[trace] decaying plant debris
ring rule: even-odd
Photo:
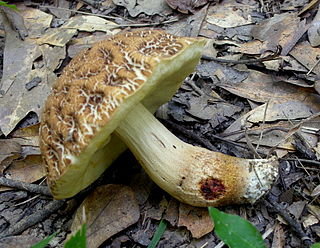
[[[95,183],[75,197],[65,201],[53,201],[46,187],[38,142],[38,129],[39,115],[53,83],[70,60],[83,49],[120,32],[141,29],[161,29],[173,35],[208,38],[208,44],[194,73],[188,77],[173,98],[156,112],[156,117],[173,133],[185,142],[234,156],[246,158],[265,158],[275,155],[280,162],[279,177],[269,193],[255,205],[229,206],[220,209],[230,213],[237,214],[253,223],[264,236],[267,245],[272,248],[289,247],[303,247],[320,240],[319,175],[320,157],[319,132],[320,128],[319,63],[319,12],[318,1],[229,0],[209,1],[130,0],[126,1],[70,1],[60,0],[53,3],[32,1],[17,3],[18,12],[2,7],[0,37],[3,68],[0,86],[0,151],[1,178],[0,207],[0,229],[1,243],[8,244],[19,241],[27,247],[58,230],[58,235],[51,243],[52,247],[61,245],[70,231],[77,229],[81,222],[83,207],[90,210],[87,220],[91,225],[91,247],[144,247],[149,244],[158,222],[162,218],[170,223],[159,245],[165,247],[218,247],[219,240],[212,231],[213,227],[206,209],[191,207],[174,199],[157,187],[140,168],[130,152],[125,152]]]

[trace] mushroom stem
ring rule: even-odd
[[[181,201],[194,206],[217,206],[229,204],[248,203],[253,203],[269,190],[275,179],[278,172],[276,159],[246,159],[234,157],[215,152],[210,151],[204,148],[192,146],[180,140],[164,127],[142,104],[138,104],[119,125],[116,130],[116,134],[125,142],[147,173],[155,183],[174,197]]]

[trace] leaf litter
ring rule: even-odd
[[[319,107],[319,50],[318,46],[319,34],[315,31],[319,21],[317,8],[306,1],[267,1],[237,1],[164,1],[121,0],[102,1],[99,9],[84,2],[69,11],[70,3],[60,0],[56,8],[37,8],[33,5],[18,4],[19,12],[14,14],[7,12],[2,17],[5,34],[3,73],[0,85],[0,129],[3,134],[0,141],[0,157],[1,173],[6,177],[30,183],[42,181],[44,176],[41,165],[36,127],[20,128],[33,116],[39,117],[43,103],[50,91],[50,87],[70,58],[95,42],[124,29],[139,28],[156,23],[155,28],[164,29],[171,33],[186,36],[204,36],[210,42],[203,54],[212,59],[203,59],[197,68],[196,73],[189,78],[170,102],[163,108],[164,112],[161,117],[204,137],[222,152],[244,156],[255,154],[251,147],[264,156],[273,149],[281,160],[282,179],[276,183],[270,194],[275,201],[284,201],[290,214],[297,220],[314,240],[320,240],[320,230],[316,228],[319,221],[319,185],[318,168],[308,160],[310,153],[319,158]],[[170,222],[159,244],[177,247],[190,243],[195,247],[214,247],[219,242],[212,233],[212,224],[205,209],[198,209],[179,203],[158,189],[147,176],[143,175],[135,165],[129,171],[135,177],[127,180],[118,179],[119,172],[128,171],[123,162],[126,158],[126,153],[108,172],[112,174],[104,177],[108,184],[97,188],[88,195],[78,209],[72,225],[62,226],[69,218],[48,219],[44,224],[46,231],[35,227],[28,231],[37,230],[49,234],[59,226],[62,234],[57,240],[61,243],[70,229],[75,230],[80,223],[84,205],[86,213],[91,247],[97,247],[102,244],[133,245],[131,244],[148,245],[159,220],[163,218]],[[255,210],[244,205],[245,216],[254,223],[263,219],[259,228],[266,231],[267,224],[274,226],[273,234],[265,240],[272,247],[295,247],[303,242],[295,234],[291,234],[286,222],[279,224],[272,210],[264,210],[259,202]],[[281,52],[275,59],[261,62],[257,60],[278,52],[280,46]],[[185,133],[176,133],[179,137],[191,143],[197,143]],[[8,225],[12,225],[17,220],[6,212],[1,217],[9,220]],[[238,207],[225,207],[226,212],[232,208],[232,213],[240,213]],[[106,12],[111,19],[101,15]],[[294,187],[295,194],[287,188]]]

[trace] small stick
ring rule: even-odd
[[[94,0],[80,0],[80,2],[82,2],[95,8],[99,8],[100,7],[100,3]]]
[[[285,220],[291,227],[301,239],[305,245],[309,246],[308,247],[313,243],[311,238],[309,238],[302,228],[300,224],[294,219],[283,209],[282,209],[278,203],[274,203],[269,196],[268,202],[266,199],[264,202],[268,208],[273,209],[285,219]]]
[[[280,160],[287,161],[297,161],[307,163],[316,165],[320,166],[320,162],[318,161],[305,159],[291,158],[280,158]]]
[[[263,120],[262,124],[265,125],[265,124],[266,119],[267,111],[269,104],[270,100],[268,100],[265,107],[264,113]],[[257,151],[259,147],[262,140],[263,136],[264,129],[262,129],[260,135],[258,143],[256,147],[256,151]]]
[[[216,147],[213,146],[209,141],[202,137],[200,136],[203,136],[193,132],[192,132],[176,124],[171,121],[162,119],[161,121],[178,131],[178,132],[187,136],[187,137],[192,139],[198,143],[204,146],[210,150],[213,151],[217,151]]]
[[[139,23],[125,24],[109,25],[105,25],[110,27],[110,29],[124,27],[144,27],[161,25],[168,24],[179,21],[179,18],[172,18],[172,19],[160,22],[148,23]],[[57,9],[64,10],[76,13],[87,15],[95,16],[100,17],[105,19],[118,20],[119,18],[120,17],[116,17],[99,14],[87,13],[88,12],[74,10],[60,7],[56,7],[44,5],[39,6],[43,8],[53,9]],[[131,21],[131,20],[126,19],[126,20]]]
[[[52,195],[47,186],[39,186],[41,185],[27,183],[11,179],[6,178],[2,176],[0,178],[0,185],[3,186],[10,187],[26,191],[33,193],[39,194],[52,197]]]
[[[278,57],[281,52],[282,49],[281,46],[277,46],[277,51],[270,55],[262,58],[254,59],[233,60],[222,59],[209,56],[203,54],[201,58],[205,60],[213,61],[221,63],[225,63],[240,64],[253,64],[255,63],[279,59]]]
[[[62,207],[66,201],[64,200],[53,200],[46,205],[44,209],[37,211],[23,219],[5,231],[0,234],[0,238],[6,237],[9,236],[17,235],[21,233],[30,227],[40,222],[48,217],[52,214],[54,213]]]

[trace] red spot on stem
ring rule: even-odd
[[[221,197],[221,196],[225,194],[226,190],[224,185],[221,180],[212,178],[208,178],[203,180],[200,182],[200,189],[201,193],[206,200],[214,200]]]

